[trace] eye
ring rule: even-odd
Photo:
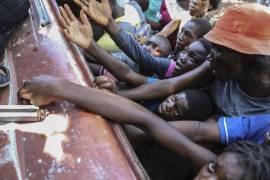
[[[146,40],[145,45],[150,45],[150,43],[151,42],[147,41]]]
[[[210,162],[207,168],[208,172],[212,174],[213,173],[215,172],[215,164],[212,162],[211,164]]]
[[[175,116],[177,117],[181,114],[180,110],[176,107],[175,108]]]
[[[184,34],[186,36],[191,37],[191,33],[187,31],[185,31]]]

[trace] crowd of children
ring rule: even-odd
[[[263,180],[270,179],[270,27],[270,11],[267,7],[257,4],[244,4],[226,8],[224,14],[215,22],[207,16],[207,12],[217,8],[221,0],[151,0],[147,1],[139,0],[73,0],[59,0],[60,21],[66,38],[81,48],[89,65],[96,76],[94,83],[96,87],[90,88],[75,84],[65,79],[60,79],[44,75],[25,81],[18,94],[22,98],[30,100],[34,105],[45,105],[57,100],[68,100],[88,110],[118,123],[133,125],[125,129],[127,134],[138,140],[154,140],[183,157],[187,158],[191,162],[198,173],[195,179],[252,180]],[[219,154],[215,154],[207,148],[198,144],[203,142],[228,146]],[[2,67],[1,83],[8,76]],[[0,44],[4,37],[2,32],[0,36]]]

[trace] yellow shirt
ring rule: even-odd
[[[125,4],[124,10],[125,9],[124,15],[114,20],[117,22],[123,22],[131,24],[133,26],[138,27],[140,24],[140,18],[138,13],[136,9],[132,6],[128,4]],[[99,46],[100,46],[108,52],[112,52],[119,51],[119,49],[117,45],[115,43],[111,38],[109,34],[107,33],[105,33],[97,42]]]

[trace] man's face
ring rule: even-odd
[[[178,34],[176,44],[176,48],[180,50],[182,50],[187,46],[194,41],[198,39],[198,35],[195,31],[196,25],[192,22],[187,22],[184,26],[183,28],[182,26],[181,32]]]
[[[143,45],[143,48],[150,52],[153,56],[160,57],[164,56],[163,55],[163,50],[160,48],[162,47],[161,43],[162,43],[157,36],[153,35],[155,36],[150,37]]]
[[[189,8],[189,12],[191,16],[200,17],[204,16],[204,15],[208,10],[210,6],[210,1],[208,0],[190,0]]]
[[[179,52],[175,58],[176,64],[173,74],[175,76],[177,76],[189,71],[199,66],[206,58],[208,54],[208,52],[205,48],[200,41],[195,41],[185,48],[183,51]]]
[[[242,65],[239,53],[235,51],[225,47],[218,45],[215,44],[211,50],[207,58],[210,62],[210,66],[212,70],[212,72],[216,77],[219,81],[223,81],[223,82],[235,79],[239,76],[242,70]]]
[[[214,162],[207,164],[204,166],[203,167],[198,174],[194,179],[195,180],[237,180],[241,178],[242,172],[243,171],[239,165],[237,160],[237,156],[234,154],[225,152],[218,156]]]
[[[169,120],[178,120],[184,118],[186,115],[186,110],[188,106],[188,102],[187,102],[185,93],[180,93],[178,94],[172,95],[167,98],[159,105],[158,110],[158,114],[162,116],[164,119]]]

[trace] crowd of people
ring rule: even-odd
[[[148,0],[99,0],[58,0],[60,14],[59,19],[61,23],[63,32],[68,40],[81,48],[89,67],[96,77],[94,81],[95,87],[90,88],[75,84],[67,80],[43,75],[25,81],[19,92],[19,97],[30,100],[34,105],[45,105],[58,100],[68,100],[87,110],[101,115],[115,122],[127,125],[125,131],[135,141],[155,141],[189,160],[193,165],[198,174],[195,179],[213,179],[236,180],[240,179],[261,180],[270,179],[270,24],[270,9],[263,5],[247,3],[226,8],[223,15],[216,21],[208,15],[209,11],[219,8],[220,0]],[[225,146],[221,153],[216,154],[204,146],[205,142],[212,144]],[[6,68],[2,68],[1,82],[7,82],[2,78],[7,78],[8,72]],[[1,38],[9,34],[12,28],[0,35],[1,51],[3,48]]]

